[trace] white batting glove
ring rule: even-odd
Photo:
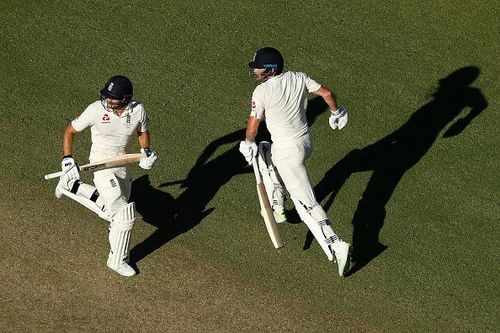
[[[76,180],[80,179],[79,171],[78,166],[73,157],[71,156],[65,156],[62,161],[61,164],[61,168],[68,183],[72,180]]]
[[[346,110],[343,106],[341,106],[335,111],[331,111],[331,114],[329,118],[329,124],[332,129],[341,129],[347,124],[348,118],[348,114]]]
[[[240,142],[239,149],[240,153],[244,156],[248,164],[252,164],[253,160],[257,154],[258,150],[257,144],[254,142],[250,142],[246,140]]]
[[[157,153],[149,148],[142,148],[140,149],[141,153],[145,155],[146,156],[139,161],[139,166],[144,169],[148,170],[151,169],[154,163],[158,157]]]

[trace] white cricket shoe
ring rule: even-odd
[[[339,277],[343,277],[346,272],[349,268],[349,263],[350,259],[349,255],[350,249],[350,244],[341,240],[340,240],[333,242],[332,247],[333,249],[335,254],[338,267]]]
[[[117,267],[116,268],[112,266],[109,260],[108,259],[107,265],[109,268],[115,271],[119,274],[126,277],[130,277],[135,275],[137,274],[135,270],[129,265],[125,262],[122,263]]]
[[[283,223],[287,221],[287,220],[284,208],[282,207],[276,207],[275,209],[274,207],[273,213],[275,220],[278,223]]]

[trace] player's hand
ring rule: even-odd
[[[246,140],[244,140],[240,142],[239,149],[240,153],[244,156],[248,164],[252,164],[253,160],[257,154],[258,150],[257,144],[254,142],[250,142]]]
[[[61,164],[61,169],[67,179],[68,182],[72,180],[76,180],[80,179],[79,170],[78,166],[73,157],[71,156],[65,156],[62,161]]]
[[[348,119],[348,115],[346,109],[342,106],[341,106],[335,111],[331,111],[331,114],[329,118],[329,124],[332,129],[342,129],[347,123]]]
[[[139,161],[139,166],[144,169],[148,170],[151,169],[154,163],[158,157],[157,153],[149,148],[141,148],[140,152],[146,156]]]

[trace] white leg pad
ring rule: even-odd
[[[102,209],[93,201],[82,196],[73,193],[65,189],[60,188],[62,189],[59,189],[59,193],[66,196],[71,199],[81,204],[85,207],[97,214],[100,217],[105,220],[109,222],[113,221],[112,220],[108,213],[104,210],[104,206],[102,206]]]
[[[75,194],[90,200],[94,202],[100,210],[105,210],[105,206],[104,201],[97,191],[96,187],[93,186],[85,183],[80,183],[80,184],[77,189]]]
[[[136,218],[135,207],[135,203],[132,202],[121,207],[114,216],[110,225],[109,234],[110,251],[108,259],[108,265],[111,269],[118,270],[122,264],[127,263],[129,258],[129,251],[131,231],[133,227]]]
[[[265,141],[259,142],[259,153],[257,159],[263,182],[267,192],[269,201],[273,208],[279,207],[283,210],[285,196],[284,195],[284,188],[282,182],[276,169],[272,161],[271,154],[271,143]]]
[[[332,245],[334,242],[339,240],[339,238],[334,231],[324,209],[317,203],[312,207],[306,207],[298,200],[292,197],[296,209],[301,219],[307,226],[327,256],[329,261],[333,261],[335,253]]]

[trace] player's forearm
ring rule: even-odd
[[[68,125],[65,130],[63,137],[63,156],[73,155],[72,154],[72,153],[74,138],[76,132],[72,126],[73,125]]]
[[[144,131],[146,132],[139,132],[138,134],[139,146],[142,148],[150,148],[150,135],[148,131]]]
[[[335,96],[331,90],[323,86],[321,86],[319,90],[313,93],[320,96],[324,99],[325,103],[329,106],[330,110],[335,111],[339,108],[336,101]]]
[[[247,124],[247,127],[245,135],[245,139],[250,142],[254,142],[257,134],[260,121],[259,119],[254,117],[250,117]]]

